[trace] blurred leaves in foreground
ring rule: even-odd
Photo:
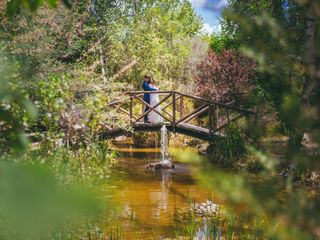
[[[2,161],[0,164],[0,238],[4,240],[8,239],[76,239],[78,235],[85,234],[90,226],[85,226],[96,217],[100,211],[98,201],[88,195],[78,187],[70,187],[68,191],[61,191],[54,177],[47,168],[28,164],[24,165],[16,165],[12,162]]]
[[[23,124],[18,117],[18,115],[28,115],[30,119],[35,119],[37,115],[37,112],[33,105],[24,95],[24,94],[16,89],[19,84],[20,79],[18,74],[19,70],[19,66],[17,62],[7,53],[4,46],[0,43],[0,114],[0,141],[2,150],[13,147],[14,150],[22,150],[28,145],[28,140],[24,134]]]
[[[300,0],[254,1],[229,0],[229,5],[224,13],[222,23],[224,33],[237,44],[238,51],[254,60],[257,64],[257,75],[254,82],[255,88],[253,95],[256,99],[256,107],[261,111],[262,115],[272,115],[264,109],[271,106],[277,114],[278,118],[289,137],[286,156],[287,164],[292,163],[302,168],[307,167],[320,167],[318,162],[303,153],[302,141],[305,134],[309,134],[313,142],[317,142],[318,137],[314,133],[319,132],[320,112],[319,102],[320,98],[319,57],[320,53],[319,36],[320,8],[319,1],[310,0],[298,1]]]
[[[192,164],[197,175],[197,178],[201,184],[215,193],[215,196],[219,197],[225,201],[227,212],[228,210],[227,218],[235,215],[241,215],[241,219],[246,221],[233,223],[232,237],[245,237],[245,239],[289,239],[294,240],[319,239],[320,235],[320,217],[318,213],[320,210],[320,204],[317,198],[312,197],[308,197],[308,193],[300,187],[293,186],[289,178],[286,185],[281,184],[282,179],[274,175],[274,171],[269,170],[273,168],[269,163],[265,172],[259,177],[252,175],[227,171],[209,163],[206,159],[194,153],[186,151],[177,151],[172,153],[180,160]],[[265,163],[267,157],[260,152],[255,151],[256,157]],[[258,228],[255,226],[261,214],[265,216],[265,220],[260,223]],[[225,234],[229,234],[230,226],[226,225]],[[239,213],[235,212],[233,205],[241,209]],[[227,222],[232,222],[232,219],[228,219]],[[260,233],[257,235],[257,229]]]

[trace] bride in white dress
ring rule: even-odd
[[[149,114],[149,121],[152,123],[158,123],[163,122],[163,118],[157,113],[155,111],[151,111]],[[152,107],[156,105],[160,102],[160,99],[159,94],[150,94],[150,104]],[[156,109],[160,114],[161,112],[161,107],[160,105],[156,107]],[[159,88],[157,87],[152,83],[153,84],[149,84],[154,88],[157,89],[158,92]]]

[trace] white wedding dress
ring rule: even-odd
[[[158,123],[163,122],[163,118],[157,113],[155,111],[151,111],[149,114],[149,121],[152,123]],[[159,94],[150,94],[150,104],[152,107],[156,105],[160,102]],[[156,109],[160,114],[161,112],[161,107],[160,105],[156,107]],[[157,89],[157,91],[160,90],[156,87],[153,87]]]

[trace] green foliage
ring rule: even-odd
[[[38,110],[39,114],[39,118],[38,120],[40,124],[38,126],[41,130],[46,129],[50,129],[50,131],[58,131],[59,127],[58,124],[61,112],[67,110],[67,104],[72,103],[74,93],[71,91],[70,84],[70,76],[60,76],[51,74],[44,80],[38,80],[37,85],[33,90],[34,102]]]
[[[57,6],[57,0],[7,0],[6,7],[6,12],[8,16],[12,16],[16,14],[20,13],[21,9],[25,8],[26,9],[31,9],[29,10],[34,11],[36,10],[45,3],[46,3],[50,6],[56,8]],[[67,7],[71,8],[72,6],[72,0],[63,0],[63,2]]]
[[[95,96],[89,96],[89,97],[85,99],[85,103],[84,104],[85,108],[90,109],[89,118],[87,125],[89,127],[94,131],[103,123],[106,122],[112,123],[113,122],[112,126],[117,121],[115,113],[112,113],[112,111],[106,109],[106,103],[108,102],[108,98],[104,92],[97,92]]]
[[[108,146],[104,141],[99,143],[92,143],[69,149],[62,146],[54,146],[50,144],[44,143],[42,145],[38,150],[29,151],[28,153],[24,154],[22,158],[18,159],[19,163],[29,162],[36,165],[39,164],[48,168],[52,171],[57,182],[62,189],[67,189],[72,186],[80,183],[82,188],[90,189],[94,189],[101,184],[103,185],[108,183],[106,181],[110,176],[111,167],[116,163],[116,153],[111,149]]]
[[[161,87],[168,89],[177,81],[184,78],[184,64],[191,48],[187,39],[195,35],[201,27],[201,22],[195,14],[189,1],[160,0],[80,1],[74,2],[73,11],[66,11],[63,7],[53,11],[46,7],[38,8],[46,3],[53,7],[58,6],[55,0],[42,1],[12,0],[6,4],[8,14],[14,18],[1,17],[1,31],[0,82],[0,138],[1,148],[21,148],[27,144],[23,134],[24,130],[32,131],[47,130],[59,132],[58,121],[61,111],[68,111],[74,104],[86,113],[82,120],[87,124],[91,134],[98,131],[102,124],[120,125],[116,115],[104,106],[112,98],[123,98],[118,92],[141,84],[141,74],[145,71],[151,71]],[[218,52],[235,47],[258,63],[259,73],[255,83],[255,102],[265,111],[265,101],[270,101],[296,144],[289,143],[290,149],[299,149],[299,135],[303,135],[305,128],[312,132],[319,124],[319,94],[308,94],[309,87],[318,86],[319,77],[314,77],[314,72],[318,72],[317,54],[318,46],[312,47],[311,61],[305,62],[305,32],[309,14],[318,15],[309,9],[318,9],[313,1],[305,1],[306,5],[296,1],[251,1],[229,0],[229,10],[224,13],[224,34],[211,37],[211,48]],[[81,213],[86,213],[88,202],[78,208],[79,198],[62,194],[57,188],[69,193],[75,184],[84,189],[94,190],[109,183],[110,167],[114,164],[115,154],[104,144],[91,144],[92,139],[68,149],[42,146],[18,159],[9,159],[21,165],[2,164],[0,170],[0,207],[1,211],[0,239],[34,239],[33,236],[47,237],[42,231],[49,232],[52,238],[69,239],[96,234],[100,238],[104,237],[98,230],[87,231],[80,226],[85,225]],[[306,198],[306,192],[293,189],[292,176],[286,182],[285,205],[279,196],[274,159],[250,148],[265,174],[258,185],[252,184],[247,178],[235,173],[229,174],[186,152],[179,155],[182,159],[195,160],[198,164],[199,179],[207,187],[216,191],[223,198],[234,204],[239,204],[247,207],[246,219],[241,220],[244,228],[249,225],[250,229],[238,233],[239,238],[268,239],[314,239],[318,238],[319,215],[319,200]],[[246,153],[245,141],[238,129],[231,126],[228,137],[214,144],[224,153],[214,152],[229,159],[228,163],[235,161]],[[301,157],[300,151],[292,151],[291,157],[305,167],[309,158]],[[186,235],[194,236],[196,226],[192,223],[186,226]],[[233,238],[235,231],[231,219],[227,229],[227,236]],[[39,120],[35,120],[35,108],[26,98],[34,100],[39,112]],[[39,10],[36,15],[21,9]],[[306,107],[304,95],[308,95],[310,105]],[[314,42],[319,43],[317,26]],[[63,221],[75,215],[75,221]],[[71,1],[63,1],[67,6],[71,7]],[[47,173],[43,166],[49,168],[53,173]],[[118,233],[111,233],[112,237],[121,237]],[[89,201],[90,206],[97,204]],[[314,161],[314,165],[319,165],[318,161]]]
[[[1,239],[85,239],[89,236],[104,236],[96,223],[109,214],[110,201],[96,200],[103,195],[112,193],[108,187],[114,179],[110,178],[111,168],[115,163],[116,154],[104,143],[91,144],[75,149],[68,149],[64,147],[54,147],[43,143],[38,149],[30,150],[19,157],[12,155],[6,157],[2,156],[0,164],[0,178],[2,185],[0,192],[0,206],[2,210],[0,214],[0,235]]]
[[[134,133],[132,139],[135,146],[143,148],[149,148],[151,147],[156,148],[160,147],[160,133],[156,132],[142,132],[140,133]]]
[[[212,50],[217,53],[221,53],[224,50],[236,49],[236,42],[230,35],[222,33],[218,34],[214,34],[216,33],[212,34],[210,39],[209,41],[209,45]]]
[[[194,35],[200,30],[201,23],[192,8],[190,2],[186,1],[171,1],[140,1],[135,5],[130,1],[122,1],[121,7],[116,5],[103,5],[104,1],[97,1],[96,6],[96,14],[88,26],[89,34],[94,37],[89,41],[99,41],[103,50],[103,55],[107,56],[106,61],[107,78],[111,78],[125,66],[130,62],[137,61],[137,63],[127,75],[123,78],[136,87],[141,84],[141,79],[143,71],[148,71],[152,72],[158,85],[161,81],[167,80],[162,84],[166,84],[168,89],[170,79],[178,79],[182,77],[184,62],[189,52],[190,46],[186,43],[185,39]],[[88,61],[96,60],[96,55],[93,59],[88,57]]]
[[[12,1],[10,6],[14,9],[25,8],[37,9],[37,14],[31,14],[27,11],[21,11],[12,18],[1,17],[0,27],[1,35],[4,45],[20,67],[17,73],[19,79],[16,83],[16,89],[35,103],[39,109],[39,118],[36,122],[15,105],[16,118],[27,131],[37,131],[50,130],[52,134],[59,129],[58,120],[61,113],[75,107],[79,112],[84,113],[83,123],[88,123],[91,132],[95,133],[104,124],[121,127],[125,125],[111,110],[105,110],[105,103],[123,97],[117,94],[125,89],[136,87],[140,88],[142,74],[146,71],[152,72],[157,84],[168,89],[173,85],[173,80],[178,81],[184,78],[184,66],[191,47],[187,39],[195,35],[201,27],[201,21],[196,15],[189,1],[140,1],[136,4],[132,1],[123,0],[116,3],[109,1],[100,0],[91,2],[80,1],[74,3],[72,12],[60,6],[53,10],[45,6],[45,1],[32,1],[37,7],[31,8],[28,1]],[[54,1],[50,1],[50,6],[55,6]]]
[[[77,236],[85,236],[89,229],[86,225],[90,221],[97,219],[98,213],[102,210],[101,205],[97,200],[89,196],[89,192],[80,191],[76,184],[70,185],[67,192],[59,190],[60,188],[50,170],[46,168],[26,163],[22,166],[7,162],[1,162],[0,175],[1,184],[0,195],[0,206],[1,210],[0,217],[0,238],[5,240],[14,239],[77,239]],[[82,218],[83,214],[86,214],[86,219]]]
[[[319,82],[319,77],[312,74],[318,68],[319,44],[318,33],[319,13],[313,10],[319,6],[317,1],[246,1],[230,0],[229,7],[224,13],[223,28],[237,42],[240,51],[253,59],[257,62],[259,73],[255,83],[257,86],[254,97],[262,97],[256,101],[265,116],[268,112],[266,108],[272,109],[265,101],[271,102],[275,111],[273,119],[280,119],[289,133],[288,150],[291,169],[298,165],[298,172],[311,166],[319,169],[319,161],[312,157],[308,149],[300,152],[303,133],[310,132],[317,132],[318,128],[314,123],[320,119],[313,112],[319,112],[319,85],[311,85]],[[184,152],[177,155],[180,159],[189,161],[198,166],[198,177],[203,185],[213,190],[230,204],[246,206],[246,214],[240,213],[247,218],[242,224],[245,229],[240,229],[239,239],[319,239],[317,231],[320,219],[316,213],[320,209],[318,197],[309,197],[306,189],[296,186],[296,182],[294,170],[286,169],[288,177],[283,183],[283,192],[279,184],[279,179],[277,175],[277,168],[282,160],[250,147],[250,152],[253,156],[248,160],[253,162],[261,171],[259,178],[259,183],[252,183],[250,175],[230,173],[211,165],[197,156],[192,156],[188,153]],[[310,26],[315,22],[314,35],[310,38]],[[319,147],[318,137],[314,137],[311,141]],[[233,236],[232,226],[228,235]],[[280,190],[284,195],[279,197]],[[314,20],[310,22],[310,17]],[[249,233],[246,229],[250,229]]]
[[[314,74],[318,65],[319,47],[319,14],[313,10],[319,6],[317,1],[304,1],[246,1],[230,1],[230,6],[224,14],[224,30],[233,36],[238,43],[240,51],[254,60],[258,63],[258,74],[255,83],[257,87],[253,96],[260,109],[270,108],[270,103],[277,115],[273,120],[279,119],[289,138],[287,147],[286,158],[287,163],[296,163],[301,167],[300,161],[306,166],[314,165],[312,158],[301,151],[303,135],[307,132],[314,132],[318,127],[319,117],[314,113],[319,111],[318,103],[320,98],[318,83],[320,78]],[[315,142],[318,137],[313,137]]]
[[[241,130],[238,126],[232,124],[229,128],[226,129],[226,137],[216,137],[211,143],[209,147],[210,153],[209,155],[211,160],[214,162],[220,163],[222,165],[229,166],[236,162],[245,157],[247,152],[246,147],[246,143],[244,135]]]
[[[280,113],[280,117],[288,129],[292,128],[292,124],[286,120],[286,116],[281,109],[282,103],[287,96],[292,94],[293,97],[301,99],[304,79],[302,63],[304,39],[306,23],[306,10],[298,3],[290,1],[287,9],[283,6],[287,3],[283,1],[272,2],[268,1],[250,1],[246,2],[238,1],[231,1],[229,10],[225,12],[223,25],[226,32],[232,35],[242,52],[253,59],[258,63],[258,67],[259,73],[256,82],[257,87],[254,95],[262,97],[259,101],[263,104],[267,100],[271,101],[276,110]]]
[[[230,206],[241,206],[241,209],[245,208],[245,211],[241,211],[240,215],[234,212],[234,208],[228,208],[227,211],[226,221],[228,222],[226,232],[230,236],[248,239],[317,239],[317,233],[313,231],[316,230],[320,220],[316,213],[319,211],[319,201],[315,198],[308,198],[306,201],[306,191],[300,188],[297,189],[293,188],[290,181],[287,182],[286,191],[279,198],[279,193],[281,190],[276,178],[274,178],[275,171],[270,163],[271,159],[262,153],[256,152],[256,157],[261,160],[261,164],[265,170],[263,176],[260,176],[258,182],[252,180],[249,175],[241,175],[234,172],[231,173],[219,168],[217,165],[214,166],[205,159],[186,151],[181,152],[177,151],[176,156],[182,161],[193,164],[197,169],[197,177],[202,185],[213,191],[216,197],[226,200],[225,205]],[[238,219],[234,225],[234,218]]]
[[[14,148],[16,150],[20,150],[24,149],[28,145],[28,141],[24,134],[24,128],[22,118],[23,120],[23,116],[28,116],[29,118],[35,120],[37,113],[31,102],[27,99],[23,93],[19,88],[19,81],[20,79],[18,73],[19,66],[17,62],[12,59],[8,53],[4,49],[4,48],[1,42],[0,49],[0,83],[1,87],[0,92],[0,134],[1,150],[10,150],[10,148]]]

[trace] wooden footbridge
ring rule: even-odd
[[[195,96],[175,91],[153,91],[149,92],[143,91],[134,91],[124,93],[121,100],[107,104],[109,108],[117,113],[119,118],[125,119],[127,125],[130,130],[116,129],[107,126],[107,130],[102,133],[102,138],[110,138],[129,133],[133,131],[159,131],[164,124],[168,130],[174,133],[179,133],[200,139],[208,141],[216,137],[224,136],[228,133],[228,129],[231,123],[235,122],[245,117],[248,123],[251,119],[256,120],[256,114],[251,110],[246,109],[212,101]],[[158,104],[152,106],[143,100],[143,93],[155,94],[159,94],[160,100]],[[163,122],[159,123],[143,123],[144,116],[154,112],[162,117]],[[145,106],[149,106],[149,110],[145,111]],[[160,106],[161,111],[158,110]]]

